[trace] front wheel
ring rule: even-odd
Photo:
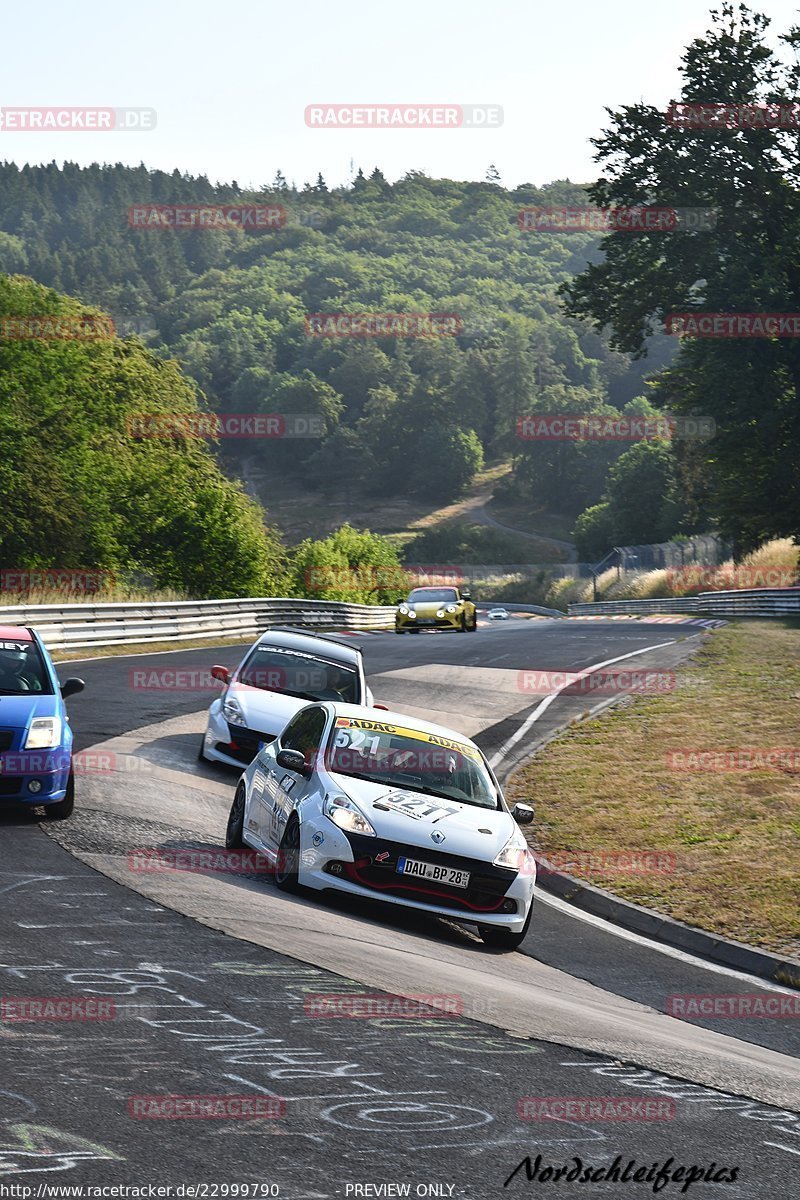
[[[275,871],[275,882],[278,888],[285,891],[294,892],[299,891],[300,837],[300,826],[297,817],[293,815],[288,822],[279,846]]]
[[[395,631],[396,634],[402,634],[406,631],[400,628],[396,628]]]
[[[61,820],[69,818],[74,810],[75,796],[75,791],[74,774],[70,769],[65,797],[62,801],[50,804],[45,806],[45,813],[47,818],[53,820]]]
[[[244,849],[243,833],[246,793],[244,784],[240,782],[236,790],[229,816],[226,830],[225,845],[227,849]]]
[[[516,933],[504,928],[493,926],[479,926],[479,932],[483,942],[489,948],[505,952],[509,952],[515,950],[521,945],[528,933],[532,917],[533,903],[531,903],[525,923],[522,930]]]
[[[468,628],[470,632],[475,632],[477,628],[477,614],[474,615],[472,624]]]
[[[466,617],[462,612],[459,632],[463,633],[467,631]]]

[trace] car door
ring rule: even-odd
[[[281,749],[297,750],[303,753],[307,766],[313,768],[321,745],[327,719],[326,710],[318,706],[310,706],[303,709],[291,720],[273,746],[275,758],[270,759],[273,775],[264,791],[264,801],[271,797],[272,805],[262,833],[262,840],[269,849],[278,850],[289,816],[313,785],[313,781],[301,773],[288,770],[277,764],[276,757]]]

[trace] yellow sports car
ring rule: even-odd
[[[477,610],[468,591],[450,586],[430,586],[416,588],[410,592],[408,598],[400,603],[396,615],[395,633],[401,634],[407,631],[416,633],[423,629],[449,629],[461,632],[474,632],[477,627]]]

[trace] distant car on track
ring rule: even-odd
[[[359,648],[327,638],[290,630],[272,630],[263,634],[248,651],[239,666],[232,672],[223,666],[211,666],[212,675],[227,686],[225,690],[210,706],[207,723],[198,754],[200,761],[214,761],[241,768],[252,761],[262,744],[270,743],[295,713],[310,701],[329,699],[372,706],[376,703],[365,677],[362,653]]]
[[[293,717],[277,739],[261,750],[239,780],[228,820],[226,847],[248,846],[264,854],[273,866],[276,885],[288,891],[303,886],[318,890],[331,889],[476,924],[485,944],[512,950],[522,941],[530,925],[535,881],[535,861],[517,824],[533,820],[533,810],[525,804],[510,810],[483,754],[472,741],[450,730],[391,710],[381,714],[363,706],[326,702],[306,706]]]
[[[399,634],[407,632],[417,633],[422,629],[449,629],[461,632],[474,632],[477,627],[477,610],[469,591],[452,586],[427,586],[413,589],[405,601],[399,603],[395,621],[395,631]]]
[[[490,610],[487,615],[487,619],[492,621],[501,620],[506,620],[510,619],[510,615],[506,609],[501,607],[497,607]]]
[[[15,626],[0,626],[0,804],[44,806],[47,817],[57,819],[69,818],[74,808],[75,790],[72,753],[73,737],[64,702],[65,698],[84,689],[84,681],[71,677],[60,685],[52,660],[34,628]]]

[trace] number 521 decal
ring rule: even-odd
[[[396,792],[380,797],[377,804],[417,819],[427,818],[435,822],[447,816],[456,814],[461,810],[457,807],[426,797],[416,797],[404,792]]]

